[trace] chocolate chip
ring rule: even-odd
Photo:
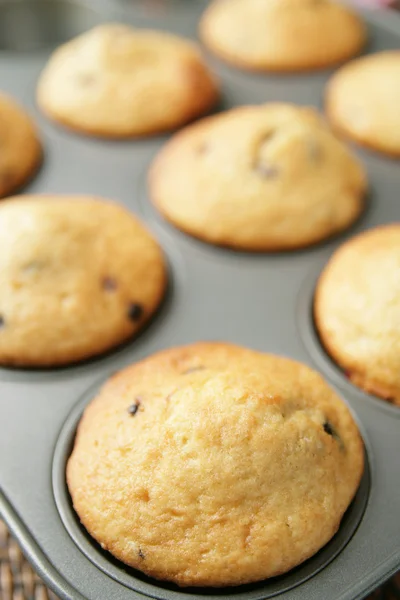
[[[331,424],[327,421],[323,424],[324,431],[329,435],[334,436],[335,434],[334,430]]]
[[[341,439],[339,435],[333,426],[329,421],[325,421],[323,425],[324,432],[331,436],[342,446],[343,446],[342,440]]]
[[[34,273],[42,269],[45,265],[46,264],[42,261],[37,260],[36,262],[35,260],[28,263],[23,266],[23,271],[26,273]]]
[[[271,164],[261,162],[256,165],[256,169],[257,173],[268,179],[274,179],[278,177],[279,176],[280,170],[275,166]]]
[[[274,179],[279,176],[280,170],[276,165],[270,163],[263,155],[264,151],[266,147],[271,141],[271,139],[275,136],[276,132],[275,130],[271,130],[271,131],[265,134],[260,140],[257,147],[255,160],[253,166],[253,168],[258,174],[267,179]]]
[[[132,321],[136,321],[140,320],[143,314],[144,310],[143,306],[141,304],[133,302],[134,303],[131,303],[128,309],[128,316]]]
[[[86,87],[91,85],[96,82],[96,78],[93,74],[87,73],[78,73],[76,77],[77,82],[83,87]]]
[[[4,317],[0,315],[0,328],[4,327],[5,325],[5,321]]]
[[[102,288],[106,291],[115,291],[117,288],[117,283],[115,279],[111,277],[107,276],[105,276],[102,281]]]
[[[143,561],[145,559],[145,555],[141,549],[142,548],[139,548],[138,555]]]
[[[273,137],[275,136],[276,132],[276,130],[275,129],[271,129],[271,130],[265,133],[262,137],[259,142],[259,148],[261,149],[266,143],[270,142]]]
[[[129,406],[128,411],[129,415],[133,416],[138,412],[141,402],[140,398],[138,396],[136,399],[135,397],[135,402]]]
[[[182,373],[184,375],[199,371],[204,370],[205,368],[204,366],[200,365],[201,366],[197,366],[189,368]]]
[[[322,150],[320,144],[313,138],[309,138],[307,141],[307,150],[309,157],[312,162],[316,163],[320,161],[322,157]]]

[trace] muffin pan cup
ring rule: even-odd
[[[98,359],[66,368],[47,370],[0,369],[0,512],[47,584],[64,600],[127,600],[137,596],[170,600],[231,597],[244,600],[278,597],[287,600],[356,600],[364,597],[400,568],[400,409],[355,388],[325,354],[319,342],[312,319],[312,303],[316,280],[332,252],[348,237],[377,224],[400,220],[400,163],[354,147],[370,174],[370,196],[366,212],[353,228],[341,236],[307,250],[277,254],[247,254],[213,247],[191,238],[164,222],[148,201],[146,175],[149,164],[168,136],[132,141],[108,141],[76,135],[46,120],[35,107],[36,80],[55,45],[102,21],[121,21],[138,26],[160,28],[195,38],[198,20],[207,3],[202,0],[131,0],[109,3],[104,0],[0,0],[0,87],[16,97],[31,112],[38,125],[45,149],[43,168],[25,191],[29,193],[75,193],[99,195],[119,200],[144,220],[162,243],[170,266],[170,291],[167,301],[145,331],[134,341]],[[219,589],[184,589],[152,580],[114,560],[85,533],[73,511],[65,483],[64,472],[78,418],[103,381],[114,372],[158,350],[199,340],[223,340],[294,358],[318,369],[353,410],[365,441],[367,465],[360,488],[334,539],[310,560],[282,577],[249,586]],[[323,88],[332,71],[297,75],[256,75],[235,70],[206,54],[209,63],[221,81],[223,96],[220,109],[269,101],[289,101],[322,108]],[[374,11],[364,14],[370,28],[369,52],[400,47],[400,16],[387,12]]]

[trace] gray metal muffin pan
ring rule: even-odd
[[[353,228],[340,237],[306,250],[281,254],[247,254],[216,248],[190,238],[163,221],[149,203],[145,184],[148,165],[167,137],[125,142],[97,140],[71,133],[45,120],[35,107],[35,84],[53,46],[102,21],[114,20],[164,29],[195,38],[198,19],[207,3],[203,0],[122,0],[112,3],[105,0],[0,0],[0,88],[14,95],[31,111],[39,127],[46,152],[43,167],[25,192],[97,194],[119,200],[146,221],[163,246],[170,265],[170,286],[168,298],[153,321],[136,340],[98,359],[67,368],[43,371],[0,369],[0,512],[45,581],[65,600],[122,600],[148,597],[171,600],[207,597],[253,600],[276,596],[288,600],[356,600],[365,596],[400,568],[400,410],[353,387],[322,350],[312,322],[312,302],[316,279],[330,255],[347,238],[366,228],[400,219],[400,163],[355,147],[369,171],[370,195],[367,211]],[[121,564],[99,548],[82,529],[72,509],[64,478],[64,470],[80,415],[100,385],[111,373],[160,349],[204,339],[225,340],[298,359],[320,370],[354,411],[365,440],[367,464],[361,486],[334,539],[312,559],[286,575],[260,584],[220,590],[184,589],[154,581]],[[302,75],[258,75],[239,72],[208,56],[209,63],[221,80],[223,97],[220,108],[269,101],[290,101],[322,107],[323,88],[331,72]],[[400,47],[400,17],[396,14],[372,12],[365,15],[370,27],[370,51]]]

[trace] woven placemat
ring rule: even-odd
[[[24,557],[20,548],[9,532],[5,524],[0,519],[0,600],[59,600],[43,583],[33,570],[29,563]],[[368,600],[400,600],[400,572],[396,577],[391,580],[369,597]]]
[[[28,562],[23,555],[21,550],[17,543],[11,536],[5,524],[0,519],[0,600],[59,600],[56,596],[48,590],[40,579],[33,570]]]

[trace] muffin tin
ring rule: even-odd
[[[162,137],[133,141],[106,141],[83,137],[59,128],[42,117],[34,105],[36,80],[54,46],[102,21],[119,20],[139,26],[161,28],[195,38],[198,20],[207,3],[203,0],[106,0],[0,0],[0,86],[27,107],[37,121],[45,147],[45,159],[41,171],[25,192],[89,193],[119,200],[146,221],[163,246],[170,266],[169,296],[152,322],[136,340],[101,358],[67,368],[48,370],[0,369],[0,512],[43,578],[61,598],[71,600],[126,600],[136,596],[170,600],[199,600],[203,597],[255,600],[278,596],[287,600],[354,600],[362,598],[400,568],[400,410],[353,387],[322,349],[312,321],[312,301],[316,280],[332,252],[347,238],[368,227],[400,219],[400,163],[356,148],[370,175],[370,196],[366,212],[353,228],[334,240],[303,251],[278,254],[248,254],[212,247],[183,234],[164,222],[148,202],[145,176],[151,160],[167,138]],[[318,368],[353,410],[365,440],[367,464],[360,488],[334,539],[314,557],[287,575],[254,585],[227,589],[184,589],[152,580],[119,563],[92,541],[80,525],[72,509],[63,476],[79,415],[102,383],[112,373],[160,349],[203,339],[228,341],[291,357]],[[208,56],[209,63],[220,79],[223,93],[220,109],[268,101],[290,101],[322,107],[323,89],[331,71],[302,75],[256,75],[237,71]],[[376,11],[364,14],[370,29],[369,51],[400,47],[400,17],[393,13]]]

